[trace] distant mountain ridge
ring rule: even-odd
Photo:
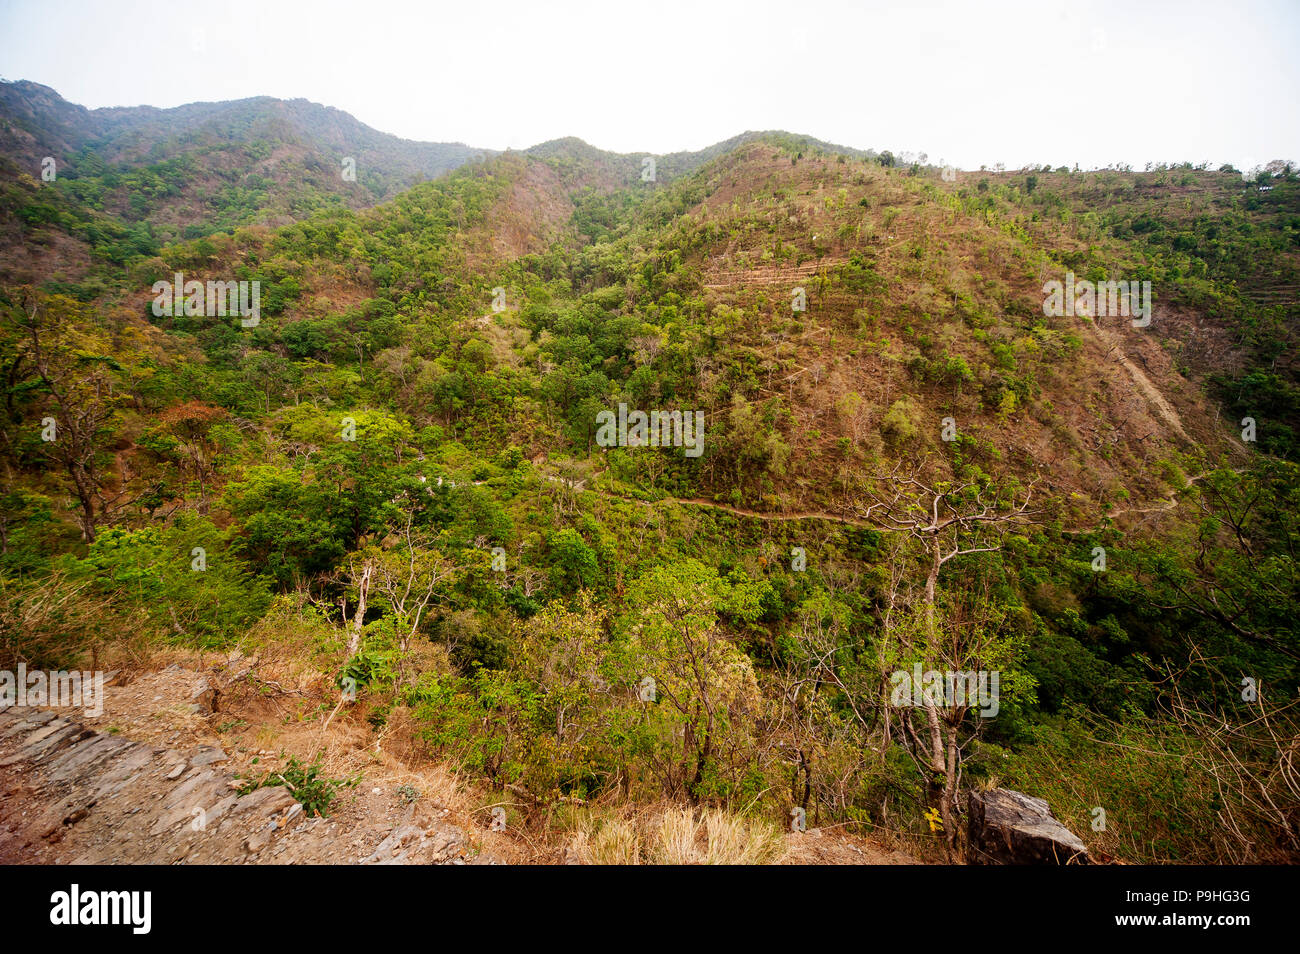
[[[420,181],[435,178],[468,162],[497,156],[498,151],[459,143],[413,141],[375,130],[342,110],[301,99],[284,100],[266,96],[230,101],[193,103],[171,108],[146,106],[89,108],[65,100],[55,89],[28,80],[0,82],[0,167],[7,158],[14,166],[4,171],[39,176],[46,157],[53,157],[58,176],[80,180],[79,199],[128,223],[148,223],[161,243],[251,224],[282,225],[335,204],[358,210],[387,200]],[[669,182],[740,146],[761,140],[797,152],[827,152],[859,158],[874,158],[878,154],[783,131],[747,131],[703,149],[662,154],[609,152],[572,137],[555,139],[521,150],[525,155],[601,167],[611,184],[635,181],[647,172],[648,157],[656,181]]]
[[[230,101],[192,103],[172,108],[146,106],[88,109],[63,99],[53,88],[23,80],[0,83],[0,151],[17,159],[25,142],[40,147],[41,155],[92,148],[109,162],[155,161],[175,154],[187,146],[219,137],[243,139],[268,131],[289,132],[359,159],[370,157],[384,160],[392,172],[433,177],[470,159],[493,155],[496,151],[455,143],[416,142],[375,130],[343,111],[301,99],[284,100],[266,96]],[[35,151],[28,151],[24,158],[40,158]]]
[[[820,152],[843,155],[856,158],[875,158],[880,153],[831,143],[807,135],[778,130],[746,131],[700,150],[659,153],[644,151],[617,153],[600,149],[576,137],[567,137],[547,141],[523,150],[525,154],[545,159],[564,157],[585,161],[612,163],[640,175],[646,158],[653,158],[655,179],[667,181],[691,173],[708,162],[739,147],[757,142],[762,142],[782,147],[795,154]]]
[[[168,109],[147,106],[89,109],[66,101],[53,89],[28,81],[0,83],[0,164],[10,161],[5,173],[39,177],[45,157],[53,157],[58,176],[78,180],[78,198],[129,223],[146,222],[161,242],[252,224],[282,225],[333,205],[359,209],[388,199],[420,181],[437,177],[471,160],[490,157],[495,152],[458,143],[413,142],[372,129],[345,112],[301,99],[289,100],[261,97],[227,102],[195,103]]]

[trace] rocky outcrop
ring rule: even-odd
[[[1053,816],[1046,801],[1007,789],[971,792],[969,803],[969,850],[971,863],[994,864],[1035,864],[1056,865],[1089,863],[1088,850],[1081,840]]]
[[[221,765],[230,759],[219,746],[202,746],[188,753],[95,731],[53,711],[28,708],[0,709],[0,863],[167,864],[311,863],[432,864],[491,863],[492,859],[471,853],[465,833],[428,808],[412,805],[397,823],[352,825],[335,818],[309,818],[289,790],[281,786],[262,787],[241,796],[239,779]]]

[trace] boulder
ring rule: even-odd
[[[1056,865],[1089,863],[1088,851],[1082,841],[1053,816],[1046,801],[1007,789],[971,792],[969,803],[969,847],[971,863],[994,864],[1031,864]]]

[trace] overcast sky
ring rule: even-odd
[[[1047,162],[1095,167],[1117,162],[1206,161],[1247,166],[1277,158],[1300,159],[1296,96],[1300,88],[1300,0],[1006,2],[985,4],[934,0],[755,0],[455,1],[210,0],[0,1],[0,77],[34,80],[85,106],[174,105],[266,95],[307,99],[345,110],[372,127],[410,139],[462,142],[501,150],[573,134],[607,150],[664,152],[700,148],[748,129],[784,129],[851,146],[917,152],[965,168]]]

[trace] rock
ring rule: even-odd
[[[0,865],[18,862],[52,864],[76,859],[88,864],[257,863],[332,864],[355,860],[381,864],[464,864],[467,840],[460,828],[433,819],[422,807],[412,805],[399,825],[340,815],[330,819],[311,818],[286,786],[267,786],[240,796],[247,781],[234,778],[227,766],[231,757],[216,745],[199,745],[190,756],[163,745],[144,743],[90,730],[67,718],[48,712],[0,710],[0,762],[10,763],[0,769]]]
[[[423,832],[418,826],[403,826],[394,830],[379,844],[371,855],[361,863],[366,864],[380,864],[388,862],[400,854],[410,841],[423,837]]]
[[[11,724],[6,728],[1,737],[7,737],[17,735],[25,731],[30,731],[55,719],[55,713],[48,710],[28,710],[27,712],[15,718],[10,719]]]
[[[276,828],[284,828],[296,817],[303,812],[303,806],[299,803],[295,802],[295,804],[291,805],[282,816],[275,821]]]
[[[135,783],[138,779],[137,773],[153,760],[153,751],[137,743],[129,743],[126,747],[122,748],[115,756],[109,769],[97,778],[93,794],[98,797],[115,794],[123,788]]]
[[[84,740],[50,763],[48,770],[49,779],[53,782],[71,782],[80,778],[87,772],[127,747],[129,743],[113,736],[103,735],[95,735],[88,740]]]
[[[198,789],[216,779],[216,773],[211,770],[203,772],[197,772],[170,793],[166,799],[166,805],[174,806],[184,801]]]
[[[67,720],[52,718],[47,722],[41,723],[39,729],[33,726],[34,730],[20,743],[25,747],[32,747],[49,737],[62,730],[66,730],[70,724]]]
[[[228,761],[228,757],[220,748],[209,746],[202,746],[197,752],[189,761],[191,766],[196,767],[205,766],[220,762]]]
[[[446,863],[460,854],[464,844],[463,834],[458,829],[450,828],[444,828],[432,838],[429,856],[433,863]]]
[[[257,789],[239,799],[234,811],[241,814],[249,812],[266,817],[273,816],[297,803],[292,794],[283,786],[270,786]]]
[[[217,711],[220,692],[205,678],[199,682],[191,696],[190,703],[198,707],[198,713],[211,714]]]
[[[969,840],[971,863],[998,864],[1033,864],[1056,865],[1089,863],[1087,848],[1079,838],[1053,817],[1046,801],[1007,789],[971,792],[969,806]]]
[[[75,809],[66,816],[63,820],[63,824],[67,826],[75,824],[89,815],[90,808],[94,805],[93,801],[90,805],[80,807]]]
[[[255,854],[264,848],[271,842],[274,833],[274,829],[262,829],[250,835],[243,843],[243,848],[246,853]]]
[[[0,767],[13,765],[19,762],[38,762],[70,745],[82,740],[89,731],[85,729],[79,724],[61,720],[54,720],[41,730],[28,738],[19,752],[0,761]]]

